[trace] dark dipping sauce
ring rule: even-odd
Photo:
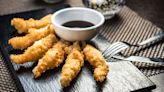
[[[89,27],[94,26],[94,24],[86,21],[70,21],[65,23],[61,26],[63,26],[73,28],[85,28]]]

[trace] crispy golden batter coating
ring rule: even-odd
[[[84,56],[78,49],[80,48],[78,44],[76,43],[75,43],[72,50],[68,55],[64,65],[62,69],[61,78],[60,82],[62,86],[62,87],[66,87],[69,86],[71,81],[77,76],[80,71],[82,66],[83,66],[84,62]]]
[[[54,44],[52,48],[48,50],[44,56],[40,59],[39,60],[38,65],[32,70],[34,71],[32,71],[35,77],[36,78],[40,76],[41,76],[41,74],[47,70],[52,69],[59,66],[63,61],[65,59],[65,55],[64,48],[70,45],[68,44],[70,43],[63,41],[65,42],[61,41],[58,41],[58,42]]]
[[[81,47],[79,46],[79,42],[74,42],[73,45],[69,46],[70,47],[65,47],[65,53],[67,54],[72,53],[70,52],[74,49],[72,48],[75,48],[80,51],[81,51]]]
[[[24,35],[26,36],[18,37],[14,37],[10,39],[9,39],[8,43],[15,49],[24,49],[30,46],[36,41],[47,36],[48,35],[55,32],[54,31],[53,29],[52,31],[51,25],[49,25],[47,26],[39,29],[31,28],[29,30],[29,34]]]
[[[54,34],[49,34],[49,35],[44,38],[43,38],[40,40],[35,42],[32,46],[27,48],[23,54],[15,55],[10,55],[11,60],[15,63],[18,64],[22,64],[28,62],[36,61],[42,57],[48,50],[48,49],[52,47],[53,43],[57,41],[57,39]]]
[[[53,15],[50,14],[46,16],[39,20],[34,20],[33,18],[27,19],[29,20],[25,20],[22,18],[13,18],[11,21],[11,25],[15,27],[17,29],[18,33],[28,33],[28,29],[31,28],[40,28],[46,26],[51,23],[51,16]]]
[[[104,81],[104,80],[106,77],[108,73],[109,69],[108,65],[104,62],[106,62],[103,56],[102,57],[102,53],[92,46],[87,44],[85,48],[83,50],[84,56],[85,54],[85,59],[93,66],[94,70],[94,76],[95,80],[100,82]]]

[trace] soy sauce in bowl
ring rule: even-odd
[[[69,21],[63,24],[62,26],[68,27],[71,28],[85,28],[94,26],[94,24],[90,22],[78,20],[74,20],[76,21]]]
[[[61,38],[68,41],[80,41],[89,40],[93,38],[98,32],[97,28],[98,28],[103,24],[105,20],[103,15],[99,12],[95,10],[87,8],[79,7],[70,7],[72,8],[67,8],[57,11],[52,15],[51,20],[55,30],[55,33]]]

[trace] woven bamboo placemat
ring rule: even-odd
[[[153,24],[149,21],[142,18],[137,14],[133,11],[127,7],[124,7],[120,13],[112,19],[107,21],[106,22],[103,27],[100,28],[100,34],[104,35],[109,41],[111,43],[119,41],[124,41],[133,44],[137,44],[137,43],[142,41],[155,35],[162,31],[162,30]],[[126,56],[134,55],[148,57],[160,58],[164,58],[164,43],[162,42],[161,42],[157,44],[144,47],[132,47],[122,51],[122,54]],[[132,63],[140,69],[146,76],[150,76],[158,74],[164,72],[164,67],[160,66],[160,65],[144,63],[132,62]],[[148,67],[143,67],[145,66],[150,66]],[[144,49],[141,49],[142,48]]]
[[[105,37],[112,43],[118,41],[125,41],[129,43],[136,44],[136,43],[141,41],[154,35],[159,32],[160,32],[160,28],[157,27],[150,22],[142,18],[130,9],[129,8],[125,6],[121,11],[116,17],[110,20],[106,21],[106,22],[100,29],[100,33]],[[17,92],[18,90],[16,86],[13,78],[12,78],[10,73],[5,62],[2,60],[0,60],[0,92]],[[159,44],[153,46],[140,51],[136,53],[133,53],[138,49],[133,47],[126,50],[122,52],[123,54],[128,56],[132,54],[135,55],[150,57],[157,57],[164,58],[164,52],[163,54],[164,49],[164,45],[163,43],[159,43]],[[137,66],[146,76],[150,76],[164,72],[164,67],[160,67],[159,65],[154,65],[150,64],[133,62],[133,64]],[[151,66],[151,68],[142,68],[143,66]]]
[[[0,92],[18,92],[18,90],[15,84],[15,82],[10,73],[9,69],[8,69],[6,64],[2,59],[2,57],[1,57],[0,58],[1,58],[0,61]],[[1,54],[0,52],[0,56],[2,55]]]

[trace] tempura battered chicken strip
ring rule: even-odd
[[[47,70],[52,69],[59,66],[63,61],[65,59],[65,55],[64,48],[68,46],[69,46],[69,42],[68,42],[61,40],[59,41],[55,44],[54,44],[52,48],[48,50],[44,56],[40,59],[39,60],[38,65],[33,69],[33,73],[35,77],[36,78],[40,76],[41,76],[41,74]]]
[[[31,18],[27,20],[22,19],[24,18],[13,18],[11,21],[11,25],[15,27],[17,29],[18,33],[21,33],[19,34],[24,33],[28,33],[28,29],[31,28],[39,28],[44,27],[51,23],[51,16],[53,15],[50,14],[46,16],[39,20],[35,20],[32,18]]]
[[[52,47],[53,43],[57,41],[57,39],[54,34],[51,34],[47,36],[46,37],[41,39],[41,40],[35,42],[32,46],[27,48],[23,54],[15,55],[11,55],[10,57],[13,62],[17,64],[22,64],[28,62],[36,61],[42,57],[48,50],[48,49]]]
[[[104,80],[106,77],[108,73],[109,69],[107,68],[109,68],[107,64],[106,65],[105,60],[101,53],[102,52],[100,52],[95,48],[92,46],[87,44],[85,48],[84,47],[83,52],[87,61],[93,66],[94,70],[94,76],[95,80],[100,82],[104,81]]]
[[[70,83],[77,75],[80,71],[82,66],[83,66],[84,62],[84,57],[82,53],[80,52],[82,51],[79,51],[80,46],[79,46],[78,42],[75,42],[73,46],[72,50],[68,55],[64,65],[62,69],[61,78],[60,82],[62,86],[62,87],[66,87],[70,85]]]
[[[14,49],[24,49],[30,46],[36,41],[44,37],[45,37],[51,33],[54,33],[54,29],[53,31],[51,27],[53,25],[49,25],[47,26],[39,29],[31,28],[29,30],[29,34],[24,35],[26,36],[19,37],[15,37],[11,38],[8,42]]]

